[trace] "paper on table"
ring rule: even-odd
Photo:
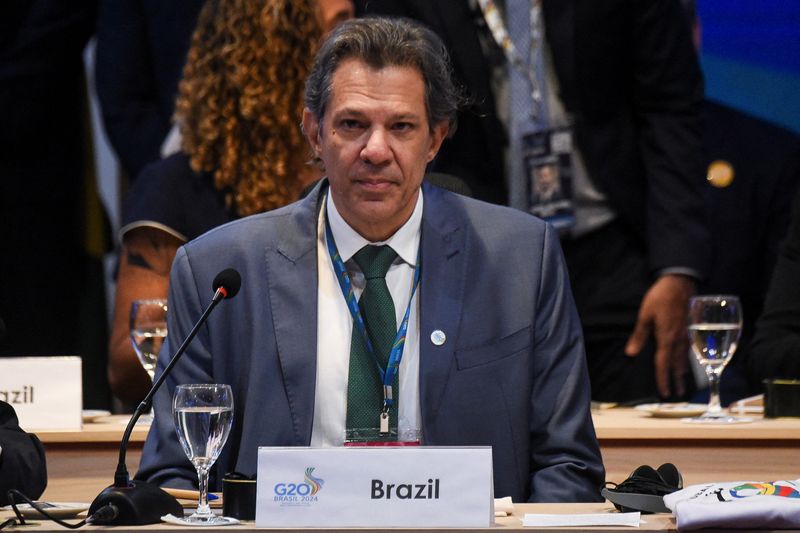
[[[528,513],[524,515],[523,526],[528,527],[545,526],[550,527],[573,526],[626,526],[639,527],[640,523],[640,512],[631,512],[629,513],[602,513],[580,514],[532,514]]]
[[[513,503],[511,497],[505,497],[501,498],[495,498],[494,503],[495,517],[505,517],[513,514]]]

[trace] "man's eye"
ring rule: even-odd
[[[393,124],[392,128],[396,131],[408,131],[412,129],[413,129],[414,125],[412,123],[408,122],[400,122]]]
[[[362,127],[362,123],[360,121],[353,119],[344,119],[340,121],[340,128],[347,129],[357,129]]]

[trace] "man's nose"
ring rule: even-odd
[[[381,165],[390,161],[391,157],[391,152],[386,131],[380,128],[376,128],[371,131],[361,152],[362,160],[373,165]]]

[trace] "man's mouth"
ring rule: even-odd
[[[394,186],[394,182],[390,179],[374,178],[361,178],[356,180],[355,179],[356,184],[367,191],[383,192]]]

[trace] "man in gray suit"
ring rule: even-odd
[[[147,440],[137,477],[170,487],[195,484],[195,474],[177,442],[170,411],[172,389],[179,383],[229,383],[235,394],[235,421],[228,441],[212,472],[211,487],[219,487],[221,474],[232,471],[255,474],[258,446],[335,446],[385,440],[437,445],[492,445],[495,494],[519,501],[598,501],[604,473],[589,409],[590,394],[582,337],[556,232],[542,221],[521,212],[472,200],[422,183],[425,169],[454,125],[459,96],[452,82],[445,48],[433,32],[406,20],[362,19],[345,22],[323,43],[307,85],[303,127],[315,155],[324,165],[327,176],[305,199],[282,209],[242,219],[213,230],[179,249],[171,273],[169,335],[158,364],[162,367],[203,309],[214,274],[231,265],[243,275],[242,292],[210,318],[155,398],[156,419]]]

